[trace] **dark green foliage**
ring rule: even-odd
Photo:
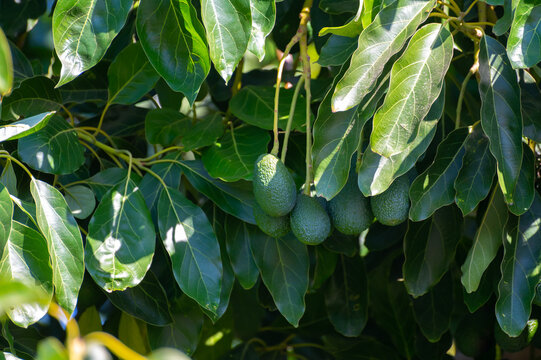
[[[310,245],[316,245],[321,243],[330,235],[331,229],[331,225],[329,217],[318,200],[305,194],[300,194],[297,198],[297,202],[291,214],[290,220],[291,224],[291,229],[296,238],[303,243]]]
[[[254,204],[254,216],[256,223],[261,230],[266,234],[272,237],[276,238],[284,236],[290,231],[290,224],[289,215],[282,216],[276,217],[271,216],[264,212],[258,204]]]
[[[357,185],[355,177],[351,176],[347,183],[337,196],[336,196],[328,203],[328,210],[331,217],[333,226],[339,231],[347,235],[358,235],[369,227],[373,220],[373,216],[371,211],[369,199],[365,197],[360,191]]]
[[[372,211],[377,220],[384,225],[393,226],[397,225],[405,221],[408,217],[408,212],[410,207],[409,192],[409,187],[410,185],[407,176],[402,176],[394,181],[388,189],[383,193],[370,198],[370,203]]]

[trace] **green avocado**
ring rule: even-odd
[[[334,226],[337,230],[346,235],[358,235],[370,226],[374,217],[371,210],[369,200],[360,191],[355,180],[354,182],[351,175],[350,178],[342,190],[328,204],[328,209]]]
[[[298,240],[308,245],[316,245],[321,243],[330,235],[331,229],[331,225],[329,217],[317,199],[304,194],[302,194],[297,197],[297,202],[291,214],[290,218],[291,230]]]
[[[384,225],[393,226],[397,225],[403,222],[407,219],[410,206],[409,193],[410,184],[407,176],[403,176],[396,179],[386,191],[378,195],[371,197],[370,201],[372,211],[377,220]]]
[[[290,225],[289,216],[287,215],[279,217],[274,217],[270,216],[264,212],[258,204],[254,204],[253,211],[256,223],[261,230],[266,234],[274,238],[279,238],[285,236],[290,230]]]
[[[254,195],[257,202],[265,213],[276,218],[290,213],[295,205],[296,197],[296,187],[293,179],[286,167],[277,157],[271,154],[262,154],[257,160],[254,167],[253,186]]]
[[[521,350],[528,346],[534,337],[538,327],[538,319],[530,319],[527,323],[526,328],[516,337],[511,337],[504,332],[496,321],[494,328],[494,336],[496,341],[500,346],[502,350],[509,352],[516,352]]]

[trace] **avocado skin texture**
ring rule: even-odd
[[[279,217],[274,217],[270,216],[264,212],[258,204],[254,204],[253,211],[256,223],[261,230],[266,234],[274,238],[280,238],[286,235],[290,230],[290,221],[288,215]]]
[[[296,197],[296,187],[293,179],[286,167],[277,157],[271,154],[262,154],[257,160],[254,166],[253,187],[254,196],[263,211],[270,216],[277,217],[283,216],[289,213],[295,205]]]
[[[331,229],[331,225],[329,217],[318,200],[304,194],[302,194],[297,197],[297,202],[291,214],[290,218],[291,230],[298,240],[307,245],[316,245],[321,243],[330,235]]]
[[[356,183],[357,182],[351,181],[351,175],[349,180],[339,194],[334,197],[328,204],[328,209],[334,226],[337,230],[346,235],[358,235],[370,226],[374,217],[371,210],[369,199],[365,197],[360,191]]]
[[[409,193],[409,189],[410,185],[407,176],[403,176],[396,179],[386,191],[378,195],[371,197],[370,201],[373,214],[379,222],[385,225],[392,226],[398,225],[407,219],[410,206]]]

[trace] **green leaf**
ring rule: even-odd
[[[308,288],[309,274],[309,256],[306,246],[291,235],[288,235],[283,238],[277,240],[267,236],[263,238],[251,238],[250,247],[263,281],[271,294],[278,309],[290,324],[297,327],[300,319],[303,315],[305,310],[305,302],[304,297]]]
[[[8,40],[9,46],[11,53],[13,65],[13,86],[16,87],[20,86],[20,82],[27,78],[35,76],[34,74],[31,63],[22,51],[12,42]]]
[[[252,23],[251,37],[248,46],[248,50],[257,56],[260,62],[265,58],[265,41],[267,36],[269,35],[273,28],[276,20],[276,8],[275,1],[271,0],[250,0],[250,4]]]
[[[314,141],[313,146],[314,170],[315,168],[314,181],[317,195],[330,199],[337,195],[342,188],[347,182],[352,154],[357,150],[361,136],[361,131],[366,122],[372,117],[380,100],[383,96],[387,89],[388,82],[386,76],[369,96],[364,104],[343,112],[332,113],[331,106],[332,88],[327,94],[320,106],[313,130]]]
[[[59,0],[54,10],[52,20],[54,47],[62,64],[61,74],[57,87],[69,82],[85,71],[97,64],[105,54],[112,41],[124,26],[132,4],[132,0]]]
[[[324,36],[328,34],[331,34],[348,37],[356,37],[362,32],[363,28],[361,16],[363,8],[363,2],[364,1],[360,0],[357,5],[356,14],[350,21],[345,24],[341,26],[331,27],[325,27],[320,30],[319,36]],[[344,3],[342,2],[336,2],[339,3]]]
[[[74,217],[78,219],[85,219],[93,213],[96,203],[94,193],[88,187],[80,185],[76,185],[66,188],[65,189],[65,199]]]
[[[507,44],[507,52],[510,61],[513,68],[527,68],[532,67],[541,61],[541,24],[539,20],[541,17],[541,4],[534,1],[517,0],[514,16]]]
[[[504,47],[496,40],[489,36],[483,36],[480,42],[479,65],[480,82],[479,87],[482,102],[481,111],[481,124],[490,141],[490,150],[497,161],[497,172],[499,183],[507,203],[510,204],[514,202],[514,191],[519,175],[522,159],[522,120],[520,100],[520,90],[517,80],[516,72],[512,69]]]
[[[204,168],[202,162],[197,160],[193,161],[186,161],[180,162],[184,169],[184,174],[192,186],[207,197],[221,209],[226,212],[242,220],[251,224],[255,224],[255,220],[253,216],[253,205],[255,201],[253,194],[251,183],[242,181],[234,183],[226,183],[211,177]]]
[[[159,76],[149,62],[140,44],[136,43],[129,45],[120,52],[110,66],[107,74],[109,86],[108,91],[108,104],[124,104],[128,105],[136,102],[153,88],[159,78]]]
[[[12,228],[12,223],[14,206],[9,193],[8,188],[4,186],[4,184],[0,183],[0,244],[4,249],[4,243],[8,241]]]
[[[0,277],[16,280],[31,286],[36,286],[46,297],[48,301],[42,304],[38,303],[19,305],[8,309],[7,313],[11,320],[17,325],[25,328],[41,319],[47,312],[48,306],[53,294],[53,275],[51,267],[49,263],[49,255],[45,238],[38,232],[16,221],[13,221],[11,231],[8,238],[0,237]]]
[[[389,89],[383,104],[374,115],[370,144],[373,151],[387,157],[398,154],[406,150],[416,137],[421,123],[440,94],[443,84],[444,77],[448,69],[453,53],[453,37],[447,28],[440,24],[433,23],[423,27],[413,35],[404,53],[394,64],[392,68]]]
[[[258,227],[239,220],[231,216],[227,216],[225,220],[226,248],[236,277],[243,288],[248,289],[252,288],[256,283],[259,276],[259,272],[250,249],[250,243],[251,239],[257,242],[264,242],[267,236],[260,231]]]
[[[535,157],[531,149],[527,145],[523,143],[523,158],[517,184],[515,188],[515,200],[513,204],[509,204],[508,207],[511,212],[516,215],[521,215],[529,209],[534,200],[535,190],[535,181],[536,177],[535,164]]]
[[[420,123],[417,135],[404,151],[389,158],[384,157],[372,151],[368,145],[363,155],[358,174],[358,186],[365,196],[375,196],[385,191],[393,182],[397,178],[405,174],[414,166],[416,162],[425,152],[429,146],[436,132],[438,120],[442,117],[445,101],[445,91],[443,90],[438,98],[431,108],[427,116]]]
[[[173,90],[178,92],[182,92],[192,104],[197,96],[198,92],[210,69],[210,61],[203,26],[199,20],[195,9],[189,0],[142,0],[137,11],[137,33],[146,54],[151,64]]]
[[[1,110],[1,117],[3,121],[11,120],[15,120],[23,116],[26,118],[47,112],[58,110],[62,101],[60,94],[54,87],[54,82],[49,78],[42,76],[36,76],[22,81],[19,87],[12,92],[9,96],[3,99]]]
[[[435,342],[439,341],[449,328],[451,321],[451,317],[453,309],[453,285],[451,277],[448,273],[441,281],[426,294],[413,300],[413,308],[416,321],[425,337],[431,342]]]
[[[118,326],[118,339],[128,347],[139,354],[145,354],[149,352],[150,348],[147,335],[147,329],[146,324],[122,311]]]
[[[409,214],[410,219],[414,221],[419,221],[424,220],[431,216],[437,209],[454,202],[455,196],[454,182],[457,177],[462,164],[463,157],[465,152],[464,145],[468,137],[468,128],[460,128],[450,133],[439,145],[434,162],[421,174],[414,180],[410,188],[410,192],[411,206]]]
[[[165,326],[172,323],[173,319],[169,310],[169,302],[165,291],[152,271],[148,271],[143,280],[138,285],[123,291],[117,291],[106,293],[107,297],[111,302],[115,306],[122,311],[149,324],[159,326]]]
[[[187,199],[177,189],[166,187],[160,196],[158,203],[158,225],[161,237],[172,261],[173,272],[176,280],[183,292],[195,300],[204,308],[215,313],[220,302],[220,294],[222,283],[223,270],[220,255],[220,248],[212,227],[203,211]]]
[[[496,317],[502,330],[510,336],[518,336],[525,327],[530,315],[532,302],[535,296],[535,288],[540,280],[539,265],[541,257],[541,197],[536,193],[534,202],[529,210],[519,217],[510,215],[506,225],[504,236],[504,256],[501,266],[502,277],[498,287],[498,299],[496,305]]]
[[[503,15],[496,22],[493,28],[493,33],[497,36],[501,36],[507,32],[512,25],[514,12],[513,7],[513,3],[512,5],[513,0],[503,0],[503,4],[504,10]]]
[[[13,64],[12,57],[9,44],[7,39],[4,33],[0,27],[0,95],[4,95],[10,92],[13,84],[14,73],[13,72]]]
[[[338,263],[338,267],[328,282],[325,291],[325,302],[328,316],[335,329],[344,336],[355,337],[359,336],[365,325],[368,319],[368,282],[367,275],[364,264],[359,256],[351,258],[340,255]]]
[[[131,179],[126,178],[106,193],[89,222],[85,250],[85,258],[87,270],[97,284],[108,292],[120,290],[135,286],[141,282],[150,266],[155,248],[155,231],[151,216],[144,199],[137,186]]]
[[[352,57],[349,68],[337,85],[332,98],[332,105],[333,111],[345,111],[360,103],[363,99],[372,89],[388,60],[401,49],[409,37],[413,35],[418,25],[422,23],[427,17],[430,9],[434,6],[435,1],[413,0],[397,0],[382,10],[375,19],[360,35],[357,48]]]
[[[485,272],[484,272],[478,287],[474,292],[468,293],[466,289],[463,286],[463,294],[464,302],[467,306],[470,313],[474,313],[484,305],[491,297],[497,287],[497,284],[501,277],[500,268],[500,261],[494,260],[491,263]],[[505,205],[503,201],[503,195],[501,195],[503,205]]]
[[[149,143],[154,144],[160,144],[164,146],[168,146],[171,145],[183,135],[189,131],[192,120],[178,111],[166,108],[159,109],[155,109],[148,112],[145,118],[145,135]]]
[[[77,321],[81,335],[84,336],[92,332],[97,331],[102,331],[102,327],[100,315],[98,311],[95,306],[90,306],[82,313]]]
[[[224,131],[224,127],[222,115],[218,113],[215,113],[198,121],[183,137],[182,142],[185,151],[188,151],[197,149],[214,144],[217,139],[223,135]]]
[[[3,316],[12,307],[20,306],[25,304],[40,303],[48,303],[47,297],[36,287],[17,281],[0,278],[0,316]]]
[[[496,167],[495,161],[489,150],[488,138],[484,134],[479,126],[476,126],[468,136],[464,146],[465,152],[462,163],[462,166],[454,183],[454,187],[456,191],[455,201],[465,216],[476,208],[480,201],[486,197],[492,185]]]
[[[69,360],[69,357],[67,349],[64,346],[57,338],[49,337],[39,342],[37,349],[36,360]]]
[[[0,142],[17,139],[21,138],[34,133],[40,130],[45,126],[46,126],[50,119],[54,116],[55,112],[49,112],[29,117],[0,127]]]
[[[97,173],[85,181],[86,184],[90,186],[93,191],[95,195],[97,200],[100,201],[103,197],[112,187],[120,182],[125,179],[128,175],[127,169],[119,168],[109,168],[104,170]],[[139,183],[140,177],[136,173],[132,172],[129,177],[136,183]]]
[[[274,106],[275,88],[268,86],[245,86],[230,100],[230,109],[231,113],[248,124],[256,126],[266,130],[273,130]],[[282,129],[286,129],[291,104],[293,99],[294,89],[281,89],[280,93],[278,113],[278,126]],[[292,122],[292,129],[297,129],[303,127],[306,120],[306,101],[304,97],[299,95],[295,109]]]
[[[315,264],[311,280],[310,287],[311,290],[317,290],[323,286],[326,281],[330,276],[334,274],[336,267],[338,259],[338,255],[335,253],[328,250],[324,247],[319,246],[315,248]]]
[[[70,174],[82,166],[85,160],[84,155],[84,149],[80,143],[76,131],[65,119],[58,115],[54,115],[41,130],[30,135],[24,137],[18,141],[18,149],[21,159],[31,167],[36,170],[47,173],[58,174]]]
[[[348,37],[336,35],[331,35],[327,41],[321,49],[320,56],[317,63],[323,66],[340,66],[344,64],[354,52],[357,46],[358,41],[356,37]]]
[[[541,92],[534,78],[527,71],[522,71],[520,74],[521,100],[522,113],[524,126],[523,131],[525,136],[537,142],[541,142],[541,121],[538,116],[541,112],[541,101],[538,100],[541,98]]]
[[[363,0],[363,10],[361,16],[362,24],[364,28],[368,27],[372,22],[380,11],[384,5],[387,5],[395,0],[388,1],[380,0]]]
[[[17,188],[17,177],[14,170],[12,162],[9,158],[6,162],[0,175],[0,184],[3,184],[11,195],[16,196],[18,195]]]
[[[78,295],[83,279],[85,266],[83,244],[80,232],[66,202],[59,191],[50,185],[34,178],[30,184],[31,193],[36,205],[36,217],[39,228],[46,239],[53,271],[53,281],[56,299],[59,305],[71,314],[74,311]]]
[[[345,0],[341,1],[327,0],[321,0],[319,3],[319,8],[325,12],[329,14],[334,14],[349,13],[356,12],[360,6],[362,9],[362,1],[356,0]]]
[[[421,296],[427,293],[431,287],[438,283],[447,270],[454,257],[455,251],[462,232],[462,218],[456,206],[446,206],[435,212],[432,217],[421,222],[410,222],[404,241],[404,248],[405,260],[403,267],[404,282],[409,293],[415,297]]]
[[[190,358],[180,351],[172,348],[160,348],[160,349],[153,351],[148,357],[149,360],[190,360]]]
[[[507,221],[508,212],[501,192],[497,187],[493,192],[490,198],[487,209],[484,214],[478,229],[475,235],[472,246],[468,252],[466,259],[461,268],[462,274],[461,281],[468,294],[477,290],[483,274],[497,254],[498,250],[502,243],[502,239],[504,232],[504,228]]]
[[[210,50],[210,56],[216,70],[227,83],[235,68],[247,50],[251,35],[252,25],[250,5],[250,0],[201,0],[201,13],[206,32],[207,40]]]
[[[254,164],[259,156],[263,153],[267,152],[267,148],[270,138],[268,132],[262,130],[251,126],[242,126],[228,132],[204,153],[202,157],[203,163],[211,176],[217,178],[230,182],[243,179],[247,180],[251,180],[253,176]]]
[[[392,347],[384,344],[373,337],[365,336],[361,336],[354,339],[350,339],[333,335],[325,335],[322,337],[325,345],[325,349],[337,360],[369,360],[376,359],[397,360],[401,358]]]

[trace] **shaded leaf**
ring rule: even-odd
[[[122,311],[118,327],[118,339],[131,349],[140,354],[145,354],[150,351],[150,347],[148,343],[146,324]]]
[[[89,222],[85,250],[86,269],[98,285],[108,292],[120,290],[135,286],[141,282],[150,266],[155,251],[155,231],[151,216],[144,199],[138,188],[131,179],[125,178],[122,182],[118,183],[105,194]]]
[[[477,290],[483,274],[497,254],[498,250],[502,243],[502,237],[504,233],[504,228],[507,221],[508,212],[501,192],[497,187],[493,192],[490,198],[487,209],[484,214],[478,229],[475,235],[472,246],[468,252],[466,259],[461,268],[462,274],[461,281],[468,294]]]
[[[374,116],[370,142],[371,150],[386,157],[398,154],[406,150],[415,140],[421,123],[440,94],[443,84],[444,77],[448,69],[453,53],[453,40],[450,31],[442,25],[433,23],[423,27],[413,35],[404,53],[394,64],[391,71],[391,80],[388,92],[383,103]]]
[[[355,37],[361,33],[363,29],[362,21],[361,16],[363,8],[363,1],[361,0],[356,4],[355,10],[357,14],[345,24],[341,26],[331,27],[325,27],[320,30],[319,36],[323,36],[328,34],[332,34],[342,36],[351,37]],[[338,2],[334,2],[337,4],[345,5],[343,1]]]
[[[41,130],[25,137],[21,138],[18,143],[18,151],[22,160],[36,170],[43,172],[55,174],[70,174],[82,166],[85,160],[84,155],[84,149],[79,142],[79,138],[73,127],[64,119],[58,115],[54,115]]]
[[[257,226],[243,222],[231,216],[227,216],[225,220],[225,230],[227,251],[236,277],[243,288],[248,289],[252,288],[256,283],[259,276],[259,272],[250,249],[250,241],[263,242],[267,235],[261,232]]]
[[[178,111],[166,108],[155,109],[148,112],[145,118],[145,133],[147,141],[152,144],[160,144],[166,146],[171,145],[183,135],[190,130],[192,120]]]
[[[100,315],[98,311],[95,306],[90,306],[83,312],[77,320],[81,336],[84,336],[92,332],[97,331],[102,331],[102,327]]]
[[[482,101],[481,112],[481,124],[490,141],[490,149],[497,161],[497,171],[499,183],[507,203],[510,204],[514,202],[514,191],[519,175],[522,158],[522,119],[520,101],[520,90],[515,72],[512,68],[504,48],[498,41],[489,36],[485,36],[480,40],[479,69],[480,78],[479,89]]]
[[[54,47],[62,64],[61,74],[57,87],[62,85],[74,79],[80,74],[97,64],[102,58],[113,40],[123,27],[125,23],[132,4],[132,0],[59,0],[55,7],[52,20]]]
[[[220,248],[212,227],[203,211],[187,199],[176,189],[168,187],[161,193],[158,203],[158,225],[161,237],[172,261],[173,273],[176,280],[183,292],[195,300],[203,307],[210,311],[215,313],[220,302],[220,294],[222,283],[223,270],[220,255]]]
[[[315,265],[312,278],[311,277],[310,289],[316,290],[320,288],[326,281],[330,276],[334,274],[338,259],[337,254],[328,250],[324,247],[319,247],[319,246],[315,248],[315,257],[316,255]]]
[[[332,98],[332,105],[333,111],[344,111],[360,103],[373,87],[388,60],[401,49],[409,37],[413,35],[418,25],[422,23],[427,17],[430,9],[434,6],[434,1],[406,0],[397,0],[382,10],[368,27],[363,31],[359,37],[357,50],[353,54],[349,68],[337,85]]]
[[[82,283],[85,270],[83,243],[77,224],[66,202],[59,191],[50,185],[40,180],[32,179],[30,186],[31,193],[36,205],[36,218],[39,228],[46,239],[53,271],[53,281],[56,299],[59,305],[71,314],[74,310],[77,301],[78,293]]]
[[[210,61],[203,26],[197,17],[197,12],[189,0],[142,0],[137,13],[137,32],[144,50],[151,64],[173,90],[184,94],[191,104],[195,99],[203,82],[210,71]]]
[[[357,47],[357,43],[358,41],[356,37],[348,37],[336,35],[331,35],[327,41],[321,49],[320,58],[319,56],[318,63],[322,66],[340,66],[346,62],[353,53]]]
[[[80,185],[76,185],[71,187],[65,188],[65,199],[74,217],[80,219],[86,219],[93,211],[96,205],[94,193],[88,187]]]
[[[127,169],[119,168],[109,168],[104,170],[97,173],[85,181],[86,184],[90,186],[94,193],[98,201],[101,201],[103,197],[112,187],[120,182],[125,179],[128,175]],[[133,171],[130,175],[131,180],[135,182],[135,183],[139,183],[140,177],[136,174]]]
[[[6,162],[0,175],[0,184],[3,184],[11,195],[16,196],[18,195],[17,188],[17,177],[14,170],[12,162],[9,158]]]
[[[31,63],[22,51],[12,42],[8,40],[9,46],[11,53],[13,64],[13,81],[14,87],[18,87],[21,81],[27,78],[34,76],[34,74]]]
[[[541,4],[534,1],[521,0],[513,1],[516,5],[514,16],[507,44],[507,52],[510,61],[513,68],[529,68],[541,61],[541,24],[539,20],[541,17]]]
[[[534,78],[526,71],[520,72],[519,83],[521,90],[521,102],[523,121],[524,125],[523,132],[525,136],[537,142],[541,142],[541,119],[539,119],[539,115],[541,112],[541,103],[538,98],[541,98],[541,92]]]
[[[259,61],[263,60],[265,56],[265,40],[272,30],[274,26],[276,18],[276,8],[275,1],[271,0],[250,0],[250,4],[252,23],[251,37],[248,46],[248,50],[249,50],[258,57]]]
[[[330,335],[323,336],[323,340],[325,347],[333,356],[336,360],[355,360],[353,359],[364,360],[380,359],[395,360],[400,359],[400,357],[392,347],[386,345],[374,338],[366,336],[362,336],[355,339],[351,339]]]
[[[27,136],[36,132],[42,129],[49,121],[54,116],[55,112],[48,112],[26,118],[0,127],[0,142],[17,139]]]
[[[223,135],[224,131],[224,126],[222,116],[219,112],[199,120],[182,138],[182,143],[185,151],[188,151],[197,149],[214,144],[217,139]]]
[[[263,238],[250,238],[250,247],[256,264],[259,269],[262,279],[271,294],[278,309],[290,324],[297,327],[300,319],[303,315],[305,310],[305,301],[304,297],[308,288],[309,274],[309,256],[306,246],[300,242],[291,235],[288,235],[280,239],[274,239],[267,236]]]
[[[403,273],[405,285],[409,293],[414,297],[418,297],[427,293],[431,287],[438,283],[447,270],[454,257],[455,251],[462,232],[462,218],[456,206],[446,206],[435,212],[432,217],[421,222],[410,222],[404,241],[404,247],[405,261],[403,265]]]
[[[536,172],[535,171],[535,157],[531,149],[524,143],[522,144],[523,150],[523,157],[521,167],[514,194],[515,194],[514,201],[513,203],[508,205],[509,210],[516,215],[521,215],[529,209],[534,200]]]

